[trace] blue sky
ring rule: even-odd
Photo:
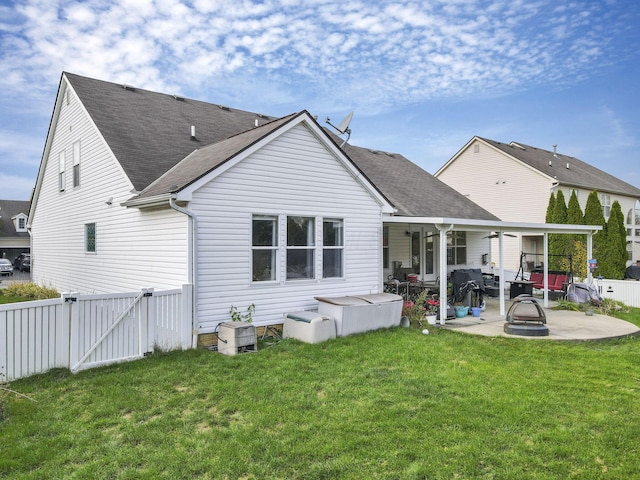
[[[503,142],[516,141],[552,151],[555,143],[560,153],[577,157],[640,188],[640,2],[625,0],[521,0],[363,1],[338,2],[325,0],[92,0],[88,1],[26,0],[0,5],[0,199],[28,200],[36,178],[60,77],[63,71],[277,116],[307,109],[323,123],[328,115],[335,124],[353,110],[351,144],[403,154],[432,174],[475,135]]]

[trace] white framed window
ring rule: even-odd
[[[315,218],[302,216],[287,216],[287,223],[286,268],[286,280],[315,279]]]
[[[389,268],[390,257],[389,244],[389,226],[383,226],[383,268]]]
[[[96,253],[96,224],[97,223],[94,222],[85,224],[85,253]]]
[[[266,215],[253,215],[252,222],[252,281],[257,282],[273,281],[277,280],[278,238],[278,217]]]
[[[341,278],[345,275],[343,273],[344,243],[344,220],[336,218],[324,218],[323,223],[323,278]]]
[[[73,143],[73,187],[79,187],[80,185],[80,140]]]
[[[610,215],[611,203],[611,199],[609,194],[599,194],[600,203],[601,203],[605,219],[608,219]]]
[[[65,152],[64,150],[59,153],[59,163],[58,186],[60,192],[65,191],[65,186],[66,188],[65,181]]]
[[[466,253],[467,249],[466,240],[466,232],[462,231],[452,231],[450,235],[447,238],[447,263],[450,265],[459,265],[466,264]]]

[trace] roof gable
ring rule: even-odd
[[[563,185],[635,197],[640,197],[640,189],[633,186],[579,159],[559,153],[537,148],[518,142],[513,142],[506,144],[492,140],[478,137],[483,141]]]

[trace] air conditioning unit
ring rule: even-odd
[[[242,353],[257,352],[257,337],[255,327],[247,322],[225,322],[218,325],[217,335],[218,337],[218,351],[223,354],[228,355],[236,355]]]

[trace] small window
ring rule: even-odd
[[[73,144],[73,188],[80,186],[80,141],[78,141]]]
[[[389,227],[384,225],[383,230],[383,268],[389,268]]]
[[[450,236],[447,239],[447,263],[451,265],[461,265],[466,263],[466,232],[452,231]]]
[[[18,217],[18,229],[19,231],[23,231],[26,230],[26,220],[24,217],[20,217],[19,219]]]
[[[342,219],[323,219],[323,278],[339,278],[343,277],[343,260],[344,238],[344,223]]]
[[[90,253],[96,253],[96,223],[86,223],[85,226],[85,252]]]
[[[254,282],[265,281],[276,281],[278,244],[278,220],[276,216],[254,215],[252,221],[252,278]]]
[[[287,280],[307,279],[311,279],[315,278],[315,219],[311,217],[288,216],[287,219],[287,249],[286,276]]]
[[[64,191],[65,189],[65,152],[63,151],[59,153],[59,170],[58,181],[59,191]]]
[[[603,211],[603,215],[605,219],[608,219],[610,215],[611,203],[610,195],[606,194],[600,194],[599,196],[600,202],[602,206]]]

